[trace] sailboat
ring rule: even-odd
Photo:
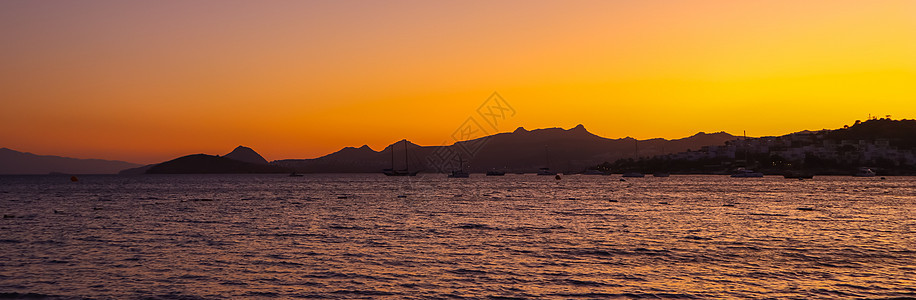
[[[458,170],[455,170],[451,172],[448,176],[448,178],[469,178],[470,173],[468,171],[464,170],[464,166],[463,161],[461,156],[459,154],[459,166]]]
[[[548,146],[545,145],[545,154],[547,166],[540,168],[538,172],[537,171],[537,175],[557,175],[557,173],[549,169],[549,153]]]
[[[641,178],[646,176],[643,173],[634,171],[630,171],[632,172],[627,172],[622,174],[622,177],[633,178]],[[639,158],[638,153],[638,139],[634,139],[634,143],[635,147],[634,154],[636,160],[638,161]]]
[[[394,145],[391,146],[391,168],[383,169],[383,173],[387,176],[416,176],[419,171],[410,172],[409,169],[408,146],[407,139],[403,140],[405,149],[405,168],[402,170],[394,170]]]
[[[764,173],[754,171],[743,167],[739,167],[732,172],[731,177],[736,178],[759,178],[764,177]],[[745,165],[750,165],[748,158],[749,147],[748,145],[746,131],[744,131],[744,151],[745,149],[744,157]]]

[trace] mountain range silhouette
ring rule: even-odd
[[[78,174],[101,173],[137,174],[186,173],[279,173],[290,172],[313,173],[375,173],[387,168],[419,170],[423,172],[445,172],[460,168],[459,161],[463,162],[463,168],[473,172],[483,172],[495,169],[516,172],[533,172],[544,166],[562,172],[578,172],[602,162],[637,156],[644,157],[696,149],[703,146],[721,144],[736,137],[723,132],[708,134],[702,132],[686,138],[671,140],[661,139],[637,140],[632,138],[610,139],[591,134],[582,124],[569,129],[551,128],[530,130],[520,127],[512,132],[508,132],[442,146],[421,146],[402,139],[377,152],[366,145],[359,147],[346,147],[333,153],[313,159],[284,159],[270,162],[251,148],[240,145],[224,156],[201,154],[188,155],[164,162],[143,166],[127,162],[96,160],[81,160],[59,157],[44,157],[36,161],[34,153],[25,155],[9,149],[0,149],[0,161],[5,162],[0,169],[0,174],[44,174],[55,172]],[[75,168],[67,167],[77,162],[87,167]]]
[[[51,173],[74,174],[112,174],[124,169],[140,166],[139,164],[121,161],[96,159],[81,159],[48,155],[39,155],[26,152],[21,152],[6,148],[0,148],[0,174],[47,174]]]
[[[445,146],[421,146],[404,140],[393,143],[380,151],[376,151],[365,145],[357,148],[347,147],[333,153],[314,159],[291,159],[279,160],[271,163],[305,173],[364,172],[376,172],[385,168],[402,169],[406,166],[425,172],[444,172],[459,168],[459,160],[464,164],[463,168],[472,172],[484,172],[495,169],[513,172],[534,172],[543,167],[563,172],[578,172],[602,162],[637,156],[641,157],[680,152],[708,145],[718,145],[737,137],[723,132],[708,134],[702,132],[687,138],[671,140],[661,139],[637,140],[632,138],[610,139],[591,134],[582,124],[569,129],[555,128],[528,130],[521,127],[512,132],[502,133]]]

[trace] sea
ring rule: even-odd
[[[774,299],[907,299],[916,297],[916,177],[816,177],[811,180],[674,175],[665,178],[573,175],[545,176],[509,174],[497,178],[474,173],[470,178],[447,178],[442,174],[422,174],[416,177],[386,177],[380,174],[311,174],[300,177],[277,175],[85,175],[72,182],[69,176],[0,176],[0,299],[378,299],[643,299],[769,298]]]

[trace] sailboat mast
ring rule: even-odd
[[[634,160],[638,160],[639,159],[638,152],[638,139],[635,139],[634,137]]]
[[[750,162],[749,164],[748,157],[749,147],[747,139],[746,130],[744,130],[743,133],[744,139],[745,157],[745,163],[746,167],[750,168]]]
[[[545,145],[545,150],[546,166],[544,167],[549,168],[550,161],[549,160],[549,149],[547,145]]]

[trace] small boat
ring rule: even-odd
[[[812,179],[814,176],[814,174],[809,172],[799,171],[786,171],[788,172],[784,173],[784,178],[789,179]]]
[[[469,178],[469,174],[470,175],[467,171],[461,170],[454,170],[456,171],[452,171],[448,176],[448,178]]]
[[[557,175],[557,173],[553,171],[552,172],[549,168],[543,167],[545,168],[540,168],[538,172],[537,171],[537,175]]]
[[[289,177],[301,177],[305,176],[303,174],[299,174],[295,172],[293,172],[289,174]]]
[[[627,178],[642,178],[646,175],[640,172],[630,171],[632,172],[626,172],[622,174],[622,177]],[[634,138],[634,161],[639,161],[638,148],[638,140]]]
[[[495,170],[490,170],[486,172],[486,176],[503,176],[507,173],[505,171]]]
[[[419,171],[416,171],[410,172],[406,170],[405,170],[383,169],[383,174],[387,176],[415,176],[417,175]]]
[[[586,175],[608,175],[607,173],[596,169],[590,169],[585,171],[581,174]]]
[[[557,175],[557,172],[551,171],[549,168],[550,163],[549,158],[549,153],[548,146],[545,145],[545,154],[546,164],[547,166],[540,168],[538,172],[537,171],[537,175],[546,176]]]
[[[755,171],[743,168],[737,168],[731,175],[731,177],[738,178],[757,178],[764,177],[764,174],[759,172],[755,172]]]
[[[857,177],[872,177],[876,176],[876,172],[869,168],[865,167],[860,167],[854,176]]]

